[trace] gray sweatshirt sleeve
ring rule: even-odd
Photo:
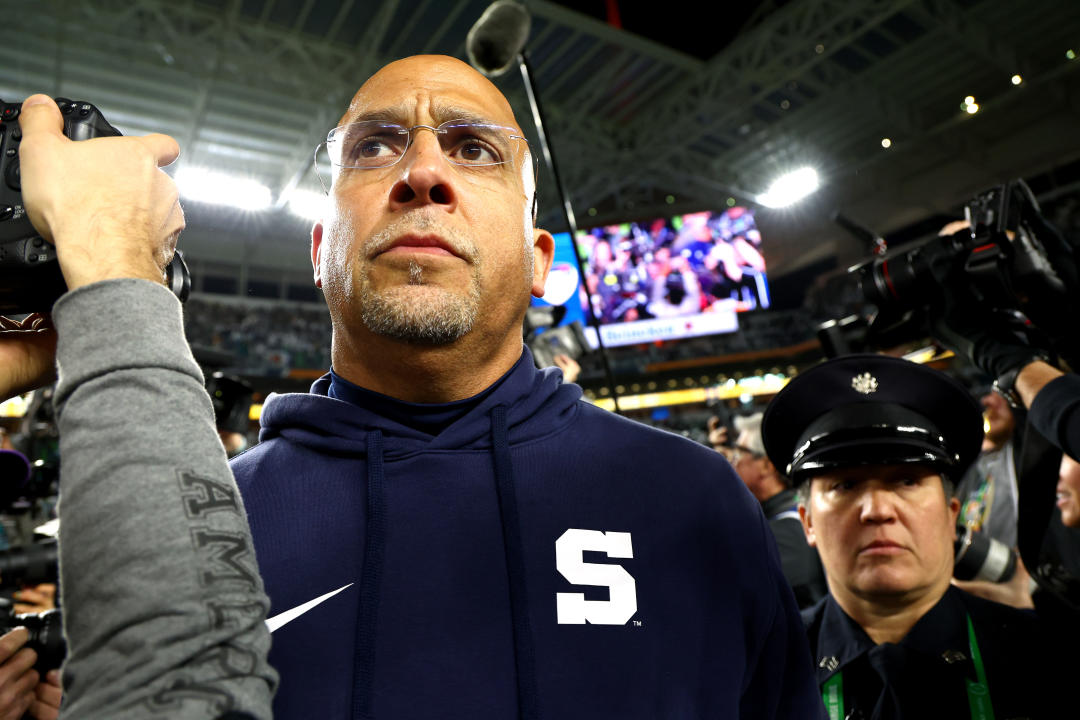
[[[60,536],[60,584],[68,656],[61,675],[65,694],[60,718],[167,718],[177,720],[216,718],[233,710],[268,720],[277,675],[265,660],[271,639],[264,623],[269,604],[258,571],[246,515],[216,431],[212,407],[183,332],[181,305],[166,288],[146,281],[133,279],[99,282],[66,294],[52,311],[59,334],[59,381],[55,397],[61,449]]]

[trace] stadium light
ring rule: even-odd
[[[820,184],[818,175],[814,169],[809,167],[804,167],[781,176],[772,183],[766,193],[757,198],[758,203],[769,208],[780,208],[789,206],[801,200],[817,190]]]
[[[286,202],[288,209],[293,215],[306,220],[317,221],[323,218],[328,197],[321,192],[306,190],[295,190],[289,194]]]
[[[249,211],[265,210],[271,206],[271,192],[268,187],[250,178],[222,173],[197,167],[183,167],[176,172],[175,180],[181,195],[191,200],[210,204],[230,206]]]

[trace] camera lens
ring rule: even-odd
[[[962,525],[958,525],[954,550],[955,554],[954,577],[960,580],[984,580],[992,582],[1004,582],[1012,578],[1016,568],[1016,558],[1011,548],[996,540]]]

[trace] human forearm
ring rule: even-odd
[[[242,506],[215,430],[212,410],[198,369],[183,338],[179,303],[165,288],[142,280],[119,280],[91,285],[63,297],[53,313],[59,331],[57,413],[61,442],[61,585],[69,655],[64,671],[64,717],[212,718],[233,708],[267,719],[276,676],[264,660],[270,639],[263,623],[267,607]]]
[[[1060,370],[1041,360],[1037,360],[1025,366],[1017,376],[1015,387],[1025,407],[1030,408],[1037,394],[1050,382],[1063,374]]]

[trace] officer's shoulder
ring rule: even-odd
[[[1051,630],[1033,610],[1017,608],[995,602],[961,591],[960,597],[971,619],[980,643],[986,643],[989,651],[999,656],[1028,657],[1038,664],[1034,658],[1040,657],[1049,652],[1051,647],[1057,644],[1057,639],[1050,637]]]
[[[826,596],[813,605],[804,609],[800,610],[800,616],[804,626],[808,632],[815,634],[820,626],[825,611],[825,607],[828,596]]]
[[[1017,632],[1027,630],[1032,631],[1041,629],[1042,624],[1039,617],[1034,610],[1017,608],[980,597],[960,589],[959,594],[960,599],[976,625],[986,628],[993,627],[1003,631]]]

